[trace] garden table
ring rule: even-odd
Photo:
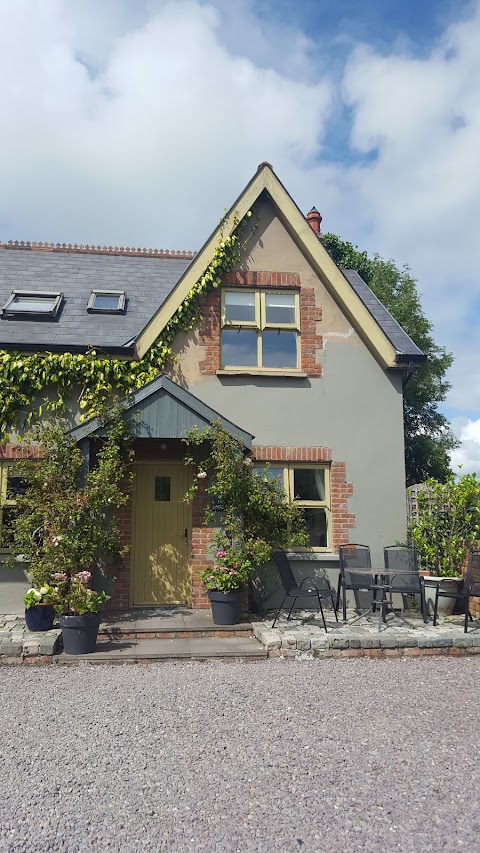
[[[347,622],[349,626],[359,621],[375,611],[378,606],[379,612],[378,632],[382,631],[382,624],[386,624],[386,615],[385,610],[392,609],[392,599],[387,597],[387,593],[390,592],[391,578],[401,575],[406,575],[411,576],[411,571],[394,570],[373,568],[355,569],[353,568],[349,570],[352,575],[355,574],[371,577],[371,582],[367,588],[372,592],[372,602],[370,608]],[[393,614],[410,627],[413,627],[404,617],[397,613]],[[381,595],[377,600],[377,593]],[[423,583],[423,577],[420,582]]]

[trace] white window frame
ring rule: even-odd
[[[224,365],[221,358],[222,369],[229,370],[260,370],[264,372],[286,372],[299,371],[301,360],[300,319],[300,295],[298,290],[283,288],[267,288],[255,289],[243,288],[223,288],[221,295],[221,329],[257,330],[257,364],[252,366],[228,364]],[[295,367],[264,367],[262,363],[262,333],[266,330],[291,331],[296,333],[297,353],[297,361]],[[255,309],[255,320],[238,322],[226,320],[225,294],[237,292],[247,293],[254,295]],[[295,323],[266,323],[266,295],[279,295],[283,293],[294,296]]]
[[[254,467],[256,471],[261,471],[265,469],[282,469],[281,482],[289,501],[303,508],[318,508],[325,509],[327,528],[327,546],[315,546],[299,547],[295,546],[295,551],[303,552],[303,551],[326,552],[332,551],[331,508],[330,463],[276,462],[272,461],[270,462],[256,462]],[[325,501],[309,501],[296,499],[294,492],[294,473],[295,469],[300,469],[323,470],[325,481]]]

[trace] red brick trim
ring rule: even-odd
[[[322,318],[322,309],[315,304],[315,288],[302,288],[300,275],[296,273],[274,272],[265,271],[247,272],[236,270],[225,277],[224,284],[232,286],[300,288],[300,323],[301,371],[311,376],[320,377],[322,373],[322,368],[317,359],[317,354],[323,347],[323,339],[317,332],[316,325]],[[205,349],[205,359],[200,362],[200,370],[203,375],[213,375],[220,369],[221,293],[217,290],[206,295],[202,301],[201,312],[203,320],[199,330],[199,342]]]
[[[38,459],[43,456],[41,445],[30,445],[26,446],[19,444],[13,444],[10,443],[6,444],[0,445],[0,460],[32,459]]]
[[[288,461],[329,462],[332,458],[331,448],[310,446],[311,447],[285,446],[253,446],[253,452],[254,458],[258,460],[269,461]]]

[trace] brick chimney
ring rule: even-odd
[[[313,207],[306,216],[308,222],[315,233],[319,236],[321,232],[320,230],[320,226],[322,219],[322,217],[315,207]]]

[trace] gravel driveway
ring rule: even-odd
[[[418,660],[270,661],[254,664],[169,664],[146,666],[0,669],[0,851],[22,851],[154,853],[158,851],[263,851],[321,851],[327,853],[366,851],[480,851],[479,658],[435,658]]]

